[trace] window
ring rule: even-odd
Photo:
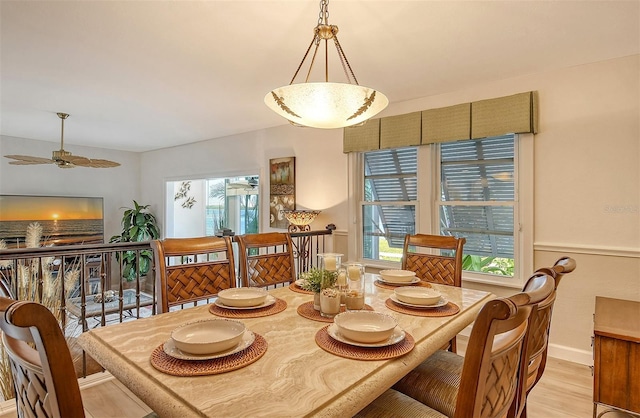
[[[259,212],[258,185],[258,176],[247,176],[249,177],[216,178],[207,180],[206,235],[215,235],[219,230],[230,229],[237,234],[257,233],[259,228],[258,216]]]
[[[364,259],[379,261],[400,261],[405,233],[415,233],[416,227],[417,183],[417,148],[403,148],[368,152],[363,155],[364,167],[363,198],[361,204],[362,234],[362,254]]]
[[[515,159],[515,135],[508,135],[499,137],[442,143],[439,147],[439,190],[436,202],[439,231],[440,235],[448,235],[467,238],[464,250],[464,269],[466,270],[512,277],[514,272],[515,183],[514,179]]]
[[[533,219],[533,134],[510,135],[496,137],[452,142],[408,148],[391,149],[351,154],[353,167],[357,167],[352,179],[359,203],[356,218],[359,225],[357,238],[349,242],[355,247],[350,247],[366,264],[398,268],[401,259],[404,234],[409,233],[440,234],[466,238],[463,279],[496,283],[516,287],[521,286],[525,279],[522,275],[533,271],[532,229]]]
[[[166,203],[166,224],[164,233],[165,237],[183,237],[208,236],[219,234],[221,230],[227,229],[236,234],[242,234],[259,232],[259,178],[256,174],[247,176],[217,177],[171,181],[167,182]]]

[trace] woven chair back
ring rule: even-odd
[[[232,244],[229,237],[200,237],[196,238],[168,238],[164,240],[151,241],[154,252],[159,312],[168,312],[171,307],[196,304],[200,301],[207,301],[215,296],[222,290],[236,286],[235,264]]]
[[[412,235],[406,234],[403,248],[402,269],[415,272],[417,277],[428,282],[461,287],[462,265],[463,247],[466,241],[465,238],[457,238],[450,236],[444,236],[421,234]],[[441,250],[448,250],[453,255],[433,254],[429,252],[438,252]]]
[[[288,233],[274,233],[247,234],[237,237],[239,248],[240,269],[243,286],[268,287],[284,283],[290,283],[296,280],[295,271],[294,252],[291,238]]]

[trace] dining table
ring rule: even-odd
[[[378,275],[366,273],[366,309],[387,314],[397,319],[398,327],[407,335],[394,351],[390,348],[351,347],[326,336],[332,319],[316,318],[307,308],[313,304],[313,295],[299,291],[292,285],[269,290],[269,294],[277,301],[272,314],[250,317],[250,310],[228,310],[239,314],[234,319],[242,322],[255,336],[254,345],[245,350],[252,359],[235,364],[229,360],[225,366],[213,365],[201,360],[171,360],[166,354],[172,331],[181,325],[196,321],[218,318],[222,309],[215,302],[94,329],[82,334],[78,340],[82,348],[161,417],[349,417],[354,415],[474,321],[481,307],[495,295],[483,291],[433,284],[455,311],[446,311],[441,315],[425,315],[419,310],[413,313],[392,302],[393,288],[382,284]]]

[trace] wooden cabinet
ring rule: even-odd
[[[596,297],[594,321],[594,390],[593,399],[594,403],[593,416],[596,417],[598,405],[640,414],[640,302],[600,297]]]

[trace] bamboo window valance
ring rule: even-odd
[[[344,128],[343,149],[344,153],[411,146],[468,139],[475,139],[512,133],[537,133],[537,92],[533,91],[514,95],[405,114],[369,120],[366,124],[361,126]]]

